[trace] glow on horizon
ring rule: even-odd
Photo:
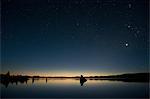
[[[36,76],[49,76],[54,77],[58,76],[61,77],[59,76],[71,77],[83,75],[86,76],[105,76],[115,74],[113,73],[107,73],[101,72],[99,73],[95,72],[85,71],[81,72],[80,70],[80,72],[74,71],[69,71],[71,72],[65,71],[56,71],[58,72],[54,71],[56,72],[53,71],[49,72],[45,72],[44,71],[42,72],[37,71],[39,72],[28,71],[18,72],[19,71],[15,72],[11,72],[10,70],[10,74],[13,75],[21,75]]]

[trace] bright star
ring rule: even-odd
[[[127,47],[130,45],[127,43],[124,45]]]

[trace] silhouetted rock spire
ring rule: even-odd
[[[8,71],[6,74],[7,78],[8,77],[10,76],[10,72]]]
[[[86,82],[88,80],[84,79],[86,78],[82,76],[84,75],[81,75],[80,79],[80,83],[82,87],[85,81]]]

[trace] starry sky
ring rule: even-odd
[[[147,72],[149,65],[149,20],[149,0],[2,0],[1,7],[2,5],[1,12],[2,23],[1,32],[1,71],[5,73],[9,70],[12,74],[44,75],[55,76],[59,75],[63,76],[86,75],[102,75],[122,73],[135,72]]]

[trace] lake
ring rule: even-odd
[[[41,78],[39,79],[30,79],[26,82],[22,82],[10,83],[7,85],[1,84],[1,97],[4,98],[145,98],[147,97],[148,99],[149,91],[149,83],[133,82],[114,81],[106,80],[99,80],[87,79],[87,82],[84,83],[82,87],[79,79],[67,78],[48,78],[46,81],[46,78]]]

